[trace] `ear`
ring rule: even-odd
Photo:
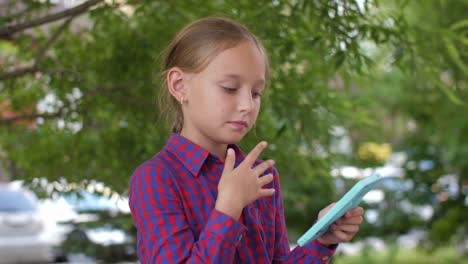
[[[177,67],[172,67],[174,68],[169,69],[166,76],[167,85],[169,90],[169,92],[178,102],[183,103],[184,100],[186,100],[187,92],[187,88],[185,84],[185,74],[181,69]]]

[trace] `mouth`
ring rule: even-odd
[[[247,128],[248,126],[247,122],[243,121],[230,121],[227,123],[235,127],[240,128]]]

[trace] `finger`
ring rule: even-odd
[[[344,219],[349,218],[356,216],[359,216],[364,214],[364,209],[361,208],[363,207],[357,207],[352,209],[351,209],[346,212],[345,213],[345,214],[340,217],[340,219]]]
[[[259,194],[259,198],[262,197],[266,197],[271,196],[275,193],[275,189],[271,188],[272,189],[261,189],[263,188],[259,189],[258,194]]]
[[[354,208],[351,210],[347,212],[351,214],[350,215],[346,217],[356,216],[360,216],[364,214],[364,209],[361,207],[358,207]]]
[[[342,242],[347,242],[351,240],[353,236],[349,234],[348,234],[345,232],[338,229],[333,231],[333,235],[334,235]]]
[[[354,217],[346,218],[341,218],[336,221],[336,224],[356,224],[358,225],[362,223],[363,221],[363,217],[361,216],[352,216]]]
[[[266,161],[265,161],[255,167],[254,170],[255,175],[257,175],[257,176],[262,174],[268,169],[274,165],[274,160],[268,160]]]
[[[245,160],[246,164],[246,166],[247,164],[250,169],[254,163],[257,159],[261,153],[266,147],[267,146],[267,142],[263,141],[256,145],[246,157]]]
[[[341,225],[337,225],[334,230],[340,230],[347,233],[352,233],[354,234],[358,232],[359,230],[359,226],[357,225],[343,224]]]
[[[269,183],[273,180],[273,175],[270,173],[264,176],[260,177],[259,176],[258,183],[259,181],[260,186],[263,186]]]
[[[235,153],[233,149],[229,148],[228,148],[224,166],[223,173],[232,171],[234,167],[235,163]]]

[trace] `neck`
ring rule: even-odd
[[[180,135],[188,139],[194,143],[200,146],[212,154],[217,156],[221,161],[224,161],[226,157],[227,148],[228,144],[217,143],[198,133],[191,133],[183,129],[180,133]]]

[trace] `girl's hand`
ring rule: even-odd
[[[322,236],[318,240],[321,244],[328,247],[328,246],[342,242],[347,242],[351,240],[359,230],[359,225],[363,222],[363,218],[364,210],[362,207],[357,207],[352,209],[347,212],[330,226],[329,231]],[[332,208],[336,204],[333,203],[328,206],[320,211],[319,215],[319,219],[324,216],[326,212]]]
[[[228,149],[223,172],[218,185],[218,195],[215,207],[218,210],[238,220],[243,208],[250,203],[261,197],[270,196],[274,194],[275,189],[263,189],[262,187],[273,180],[273,175],[270,173],[264,176],[260,177],[266,170],[274,165],[274,160],[266,160],[252,169],[254,163],[262,151],[266,148],[267,144],[266,142],[262,141],[246,156],[245,160],[234,169],[235,161],[235,153],[233,149]]]

